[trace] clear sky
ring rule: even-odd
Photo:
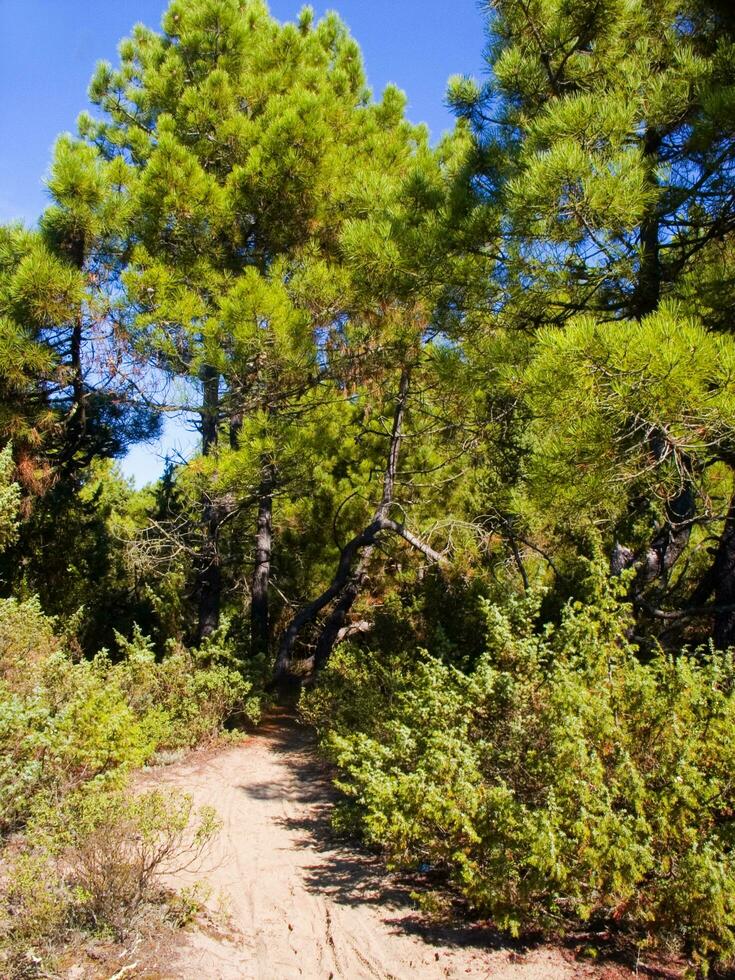
[[[63,131],[75,131],[76,116],[87,107],[86,89],[97,60],[116,60],[116,44],[138,20],[157,28],[167,0],[0,0],[0,223],[18,218],[32,225],[46,204],[43,180],[55,137]],[[446,80],[452,73],[482,73],[483,26],[476,0],[335,0],[331,3],[313,3],[318,17],[327,9],[337,9],[362,47],[371,86],[378,94],[389,81],[397,84],[408,94],[408,117],[415,122],[427,122],[435,139],[453,123],[443,103]],[[179,423],[169,423],[163,444],[136,447],[123,464],[125,472],[135,476],[139,484],[159,476],[163,452],[172,447],[186,452],[193,439]],[[271,11],[281,20],[293,19],[302,5],[298,0],[270,0]]]

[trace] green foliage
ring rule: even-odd
[[[715,635],[726,646],[721,615],[687,614],[686,606],[730,605],[730,578],[712,567],[709,537],[715,524],[723,547],[732,485],[732,320],[733,143],[727,135],[732,120],[735,71],[732,26],[720,4],[663,0],[589,3],[578,0],[496,1],[486,4],[488,79],[482,86],[460,76],[450,83],[449,97],[471,142],[451,200],[456,247],[485,259],[460,268],[461,345],[478,385],[488,392],[488,417],[509,419],[508,425],[487,425],[474,511],[505,543],[494,555],[509,568],[511,556],[523,582],[542,577],[553,590],[546,611],[575,593],[574,566],[592,525],[600,530],[613,566],[635,564],[636,634],[660,639],[671,649]],[[643,610],[648,608],[685,614],[669,621]]]
[[[538,506],[549,509],[549,518],[568,526],[577,521],[610,521],[624,512],[631,490],[665,499],[675,496],[685,476],[700,485],[703,496],[713,489],[706,470],[729,452],[735,397],[733,385],[735,346],[731,337],[713,334],[694,318],[685,317],[679,305],[667,303],[636,325],[627,320],[603,325],[588,317],[576,319],[562,329],[540,331],[535,355],[521,380],[534,420],[527,432],[533,452],[528,464],[528,488]]]
[[[56,617],[69,633],[74,619],[75,645],[92,657],[102,646],[113,647],[115,630],[128,634],[137,622],[148,632],[155,632],[161,648],[169,634],[156,612],[154,597],[148,590],[149,581],[134,564],[128,542],[148,520],[150,498],[143,492],[136,492],[115,463],[104,458],[93,462],[80,480],[58,482],[37,501],[20,525],[20,537],[0,557],[0,576],[8,592],[17,595],[38,595],[45,610]]]
[[[13,479],[14,462],[12,456],[12,448],[9,443],[0,453],[0,553],[16,540],[18,532],[18,516],[20,504],[20,487]]]
[[[59,806],[38,814],[27,840],[8,859],[0,892],[0,962],[14,975],[22,976],[22,964],[30,952],[52,950],[74,929],[85,928],[97,934],[124,938],[151,904],[159,902],[164,894],[161,877],[185,868],[196,868],[201,855],[218,829],[218,822],[211,807],[195,810],[189,795],[155,790],[139,793],[121,789],[110,792],[89,787],[64,799]]]
[[[317,21],[305,10],[297,24],[278,23],[260,2],[196,0],[189,4],[171,3],[158,33],[139,27],[121,46],[118,66],[100,65],[90,91],[104,118],[82,118],[81,133],[111,161],[128,165],[131,207],[129,260],[121,275],[135,352],[149,363],[186,382],[186,403],[196,389],[201,405],[202,456],[179,474],[185,504],[178,526],[189,563],[183,570],[199,603],[198,639],[209,631],[233,582],[242,581],[242,565],[252,574],[253,607],[270,602],[269,616],[252,616],[252,651],[268,645],[262,623],[277,624],[280,599],[303,595],[319,580],[323,569],[290,560],[278,537],[292,528],[309,489],[321,490],[335,450],[343,472],[353,466],[355,426],[369,401],[389,414],[399,358],[416,348],[430,318],[427,276],[417,285],[417,268],[425,257],[436,264],[445,258],[433,227],[441,213],[445,184],[438,156],[429,149],[427,131],[405,121],[405,97],[392,85],[375,101],[367,88],[360,51],[336,13]],[[266,556],[256,583],[252,535],[256,510],[273,512]],[[356,496],[370,471],[366,460],[357,485],[344,478],[340,489]],[[263,599],[271,572],[281,562],[281,584]],[[332,517],[341,502],[330,485],[328,495]],[[151,534],[165,541],[167,528],[158,524]],[[334,437],[334,425],[340,425],[346,452]],[[228,612],[245,617],[233,603]]]
[[[319,685],[302,699],[304,713],[322,732],[324,745],[341,770],[338,784],[352,802],[352,813],[367,840],[383,848],[393,863],[406,867],[429,864],[443,870],[454,888],[477,910],[511,931],[588,920],[614,921],[644,940],[677,941],[702,960],[726,961],[735,953],[732,786],[729,774],[735,761],[735,669],[731,654],[685,653],[675,658],[660,653],[643,665],[626,639],[630,617],[592,565],[587,585],[587,601],[569,605],[558,628],[534,631],[534,600],[513,604],[506,610],[487,604],[487,652],[468,674],[424,653],[391,658],[343,647]]]
[[[469,120],[484,150],[471,161],[489,176],[496,195],[503,198],[512,232],[508,255],[514,273],[505,280],[511,318],[531,315],[535,322],[562,322],[581,309],[593,309],[603,318],[650,313],[690,263],[696,264],[699,249],[690,247],[703,235],[722,236],[731,218],[732,149],[724,135],[732,115],[734,62],[731,40],[725,38],[711,5],[670,0],[590,3],[543,0],[529,4],[498,0],[489,6],[487,58],[492,75],[482,90],[456,79],[449,95],[461,115]]]
[[[29,838],[61,869],[68,861],[72,870],[65,875],[76,905],[75,918],[89,920],[95,928],[112,928],[118,935],[129,929],[137,910],[155,896],[155,889],[160,887],[160,875],[195,866],[201,853],[218,829],[219,822],[211,806],[195,810],[190,796],[178,792],[155,790],[137,793],[127,787],[106,793],[88,785],[84,790],[66,797],[60,807],[37,813]]]
[[[0,437],[13,440],[20,481],[29,494],[41,495],[60,474],[68,480],[95,459],[123,455],[130,443],[156,434],[160,419],[138,400],[120,397],[125,384],[113,364],[122,365],[125,343],[109,319],[118,273],[120,234],[129,216],[129,185],[126,166],[119,161],[104,161],[96,149],[65,135],[56,144],[47,185],[52,200],[33,233],[14,225],[0,230]]]
[[[229,719],[243,716],[256,721],[260,703],[254,686],[261,680],[254,664],[250,680],[239,673],[225,626],[195,653],[175,644],[158,660],[151,642],[137,627],[130,641],[118,635],[119,656],[113,661],[105,650],[89,661],[69,656],[55,632],[56,621],[44,615],[37,599],[26,601],[0,600],[0,833],[6,838],[0,894],[0,960],[4,974],[22,976],[30,955],[45,963],[64,943],[73,929],[124,937],[150,905],[166,898],[161,876],[183,868],[197,868],[197,860],[219,826],[213,809],[194,811],[190,797],[175,793],[135,791],[127,775],[168,750],[185,748],[216,736]]]
[[[241,658],[237,657],[225,623],[197,649],[192,650],[171,642],[163,658],[157,660],[152,642],[136,628],[131,642],[117,636],[122,659],[110,667],[131,707],[139,715],[160,709],[166,716],[166,731],[159,741],[159,747],[171,749],[190,746],[216,736],[225,720],[234,719],[257,721],[260,715],[260,696],[257,689],[263,680],[263,665],[252,660],[247,662],[244,675]]]
[[[55,634],[56,622],[43,613],[39,600],[35,597],[25,602],[14,598],[0,600],[0,678],[14,690],[30,692],[33,687],[35,673],[41,665],[59,650],[59,641]]]
[[[153,759],[157,750],[184,748],[216,735],[227,720],[237,715],[257,719],[260,705],[253,683],[234,668],[232,654],[222,634],[215,636],[208,647],[194,653],[179,647],[157,661],[150,641],[137,630],[131,642],[120,639],[122,657],[114,664],[104,650],[92,660],[76,661],[60,648],[53,635],[53,624],[43,616],[36,600],[24,603],[6,599],[0,610],[0,753],[4,761],[0,775],[0,831],[6,832],[24,824],[37,809],[54,803],[84,785],[115,786],[127,772]]]

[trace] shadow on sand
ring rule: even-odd
[[[286,785],[254,784],[239,788],[255,799],[287,798],[299,815],[278,818],[279,823],[293,833],[296,846],[320,855],[322,859],[302,868],[303,884],[310,891],[345,906],[372,906],[380,911],[382,920],[395,932],[415,935],[430,945],[491,951],[506,950],[522,959],[523,953],[543,945],[543,937],[534,934],[515,940],[493,928],[487,921],[448,924],[432,922],[419,912],[411,893],[433,887],[431,876],[416,872],[400,874],[387,871],[381,859],[356,842],[336,835],[331,824],[333,807],[340,797],[332,783],[333,771],[316,753],[316,741],[312,731],[299,723],[291,707],[273,708],[258,729],[258,737],[270,742],[274,750],[288,759],[289,776]],[[621,951],[603,937],[583,934],[560,943],[572,955],[593,944],[598,947],[601,958],[610,963],[636,969],[638,975],[663,979],[678,977],[680,973],[661,966],[648,966],[634,961],[629,952]]]

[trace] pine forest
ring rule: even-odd
[[[78,132],[58,136],[46,173],[47,205],[35,222],[0,224],[0,974],[9,978],[360,978],[364,977],[667,978],[735,976],[735,9],[728,0],[484,0],[476,47],[444,89],[454,125],[440,138],[410,116],[400,88],[370,89],[360,47],[339,15],[305,8],[281,23],[262,0],[171,0],[158,26],[135,25],[79,95]],[[149,445],[171,426],[196,433],[196,451],[170,454],[159,480],[138,487],[120,468],[132,447]]]

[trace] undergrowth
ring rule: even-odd
[[[383,850],[391,863],[401,868],[433,867],[474,910],[513,934],[540,928],[556,934],[592,922],[628,936],[630,943],[684,951],[698,970],[731,962],[735,953],[735,669],[732,654],[685,650],[677,657],[660,653],[643,663],[629,640],[630,618],[600,569],[590,566],[589,602],[569,604],[558,627],[535,628],[538,597],[485,607],[486,651],[470,672],[463,672],[425,651],[398,656],[342,646],[317,686],[302,697],[302,712],[319,730],[323,745],[340,770],[339,785],[349,801],[338,816]]]
[[[216,814],[208,808],[196,810],[185,793],[137,792],[130,785],[131,772],[150,762],[223,733],[224,724],[242,717],[255,722],[260,712],[259,667],[245,677],[223,628],[196,651],[170,643],[163,657],[157,658],[151,641],[137,630],[129,641],[119,636],[114,658],[105,650],[89,661],[73,655],[71,638],[57,635],[54,621],[44,615],[37,601],[0,600],[0,835],[0,973],[22,976],[32,963],[44,963],[64,946],[65,938],[80,930],[121,940],[135,926],[144,910],[165,897],[160,876],[195,862],[217,828]]]

